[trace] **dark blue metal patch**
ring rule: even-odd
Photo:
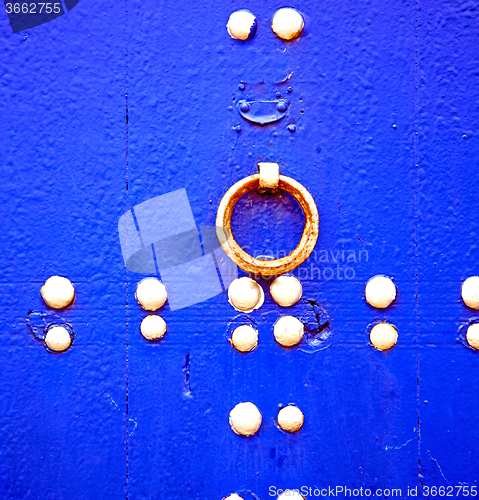
[[[289,107],[289,101],[285,99],[281,99],[270,101],[262,100],[256,100],[252,101],[242,100],[238,102],[238,110],[242,117],[249,121],[263,126],[281,120],[286,114]]]

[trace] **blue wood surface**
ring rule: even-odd
[[[128,0],[120,3],[81,0],[73,10],[43,25],[13,34],[5,11],[0,12],[1,107],[0,136],[1,234],[0,327],[0,499],[219,499],[238,491],[246,498],[270,499],[270,488],[332,487],[401,488],[404,499],[409,486],[476,485],[479,459],[478,392],[479,353],[463,345],[464,327],[479,316],[459,299],[462,280],[479,273],[478,246],[479,6],[478,1],[364,0],[345,2],[298,0],[293,6],[303,13],[306,27],[300,39],[284,43],[270,30],[271,17],[280,5],[273,2],[168,2]],[[187,308],[160,311],[169,328],[163,341],[151,345],[140,335],[139,326],[146,314],[135,301],[136,283],[146,275],[126,271],[118,235],[118,218],[148,199],[185,188],[197,226],[214,226],[218,203],[231,184],[255,172],[258,161],[278,162],[282,173],[302,183],[316,199],[320,218],[320,236],[314,253],[295,273],[303,281],[303,300],[290,310],[314,330],[320,320],[330,320],[330,336],[317,349],[305,342],[287,351],[274,342],[271,325],[286,311],[273,303],[264,279],[265,305],[250,315],[239,315],[228,303],[226,292]],[[300,238],[304,216],[290,197],[250,195],[241,200],[232,223],[239,242],[255,254],[279,255],[292,250]],[[57,273],[71,279],[78,293],[74,305],[56,313],[74,327],[75,341],[66,353],[52,354],[31,334],[25,319],[31,311],[48,311],[39,293],[46,278]],[[235,107],[238,99],[272,99],[278,91],[291,102],[287,117],[265,128],[245,121]],[[232,433],[228,423],[229,411],[240,401],[254,401],[264,416],[259,434],[247,440]],[[365,282],[376,273],[393,277],[399,290],[395,303],[385,311],[373,310],[363,299]],[[225,26],[231,12],[246,7],[260,19],[256,36],[246,43],[230,39]],[[231,329],[246,317],[259,327],[259,347],[247,356],[232,350],[229,340]],[[395,324],[400,338],[393,350],[381,353],[369,346],[368,328],[379,319]],[[274,422],[280,405],[297,404],[306,415],[303,430],[291,436],[279,431]]]

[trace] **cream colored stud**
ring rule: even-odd
[[[291,40],[300,36],[304,27],[304,21],[302,16],[296,9],[290,8],[280,8],[274,15],[272,23],[272,28],[275,34],[280,38],[286,40]]]
[[[243,40],[247,40],[253,38],[256,31],[256,17],[248,10],[243,9],[232,13],[229,18],[227,25],[227,29],[230,36],[234,39]]]
[[[279,344],[285,347],[290,347],[296,345],[302,340],[304,333],[304,325],[296,318],[292,316],[283,316],[274,324],[274,337]]]
[[[262,422],[262,415],[256,406],[250,402],[246,402],[244,403],[239,403],[231,410],[229,420],[231,428],[236,434],[244,436],[253,436],[259,429]]]
[[[157,278],[151,277],[142,280],[138,283],[135,296],[138,302],[142,307],[144,309],[148,311],[156,311],[164,305],[167,299],[167,289]]]
[[[231,339],[232,344],[238,351],[243,352],[248,352],[252,351],[257,347],[258,343],[258,332],[252,327],[248,325],[241,325],[234,330]]]
[[[377,324],[371,329],[370,336],[370,340],[373,346],[377,349],[382,351],[387,350],[391,348],[396,344],[398,339],[398,335],[396,329],[392,325],[388,323],[384,322]]]
[[[228,291],[228,296],[230,304],[237,310],[243,312],[250,312],[261,307],[264,301],[264,293],[262,287],[252,279],[247,277],[243,277],[234,280],[230,285]]]
[[[466,335],[466,339],[469,345],[473,348],[477,350],[479,350],[479,323],[475,323],[471,325],[468,328]]]
[[[53,276],[48,278],[41,289],[41,294],[43,299],[48,306],[55,309],[62,309],[71,304],[75,296],[75,290],[69,279],[61,276]]]
[[[289,405],[279,410],[277,419],[278,424],[282,430],[292,433],[296,432],[300,430],[304,422],[304,416],[301,410],[295,406]]]
[[[167,329],[166,323],[161,316],[157,315],[148,315],[142,320],[140,328],[141,333],[146,340],[153,341],[158,340],[164,337]]]
[[[298,279],[293,276],[280,276],[271,283],[270,292],[274,301],[283,307],[289,307],[297,303],[302,298],[302,286]]]
[[[49,349],[53,351],[60,352],[67,350],[71,344],[71,337],[69,331],[65,327],[59,326],[52,326],[47,332],[45,338],[45,343]]]
[[[479,309],[479,276],[472,276],[465,280],[462,286],[462,298],[465,304],[469,307],[473,309]]]
[[[386,276],[378,275],[370,279],[366,284],[365,293],[366,301],[372,306],[376,308],[383,309],[387,308],[396,298],[396,287],[393,281]]]

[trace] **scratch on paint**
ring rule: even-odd
[[[111,397],[112,396],[107,395],[107,398],[109,398],[111,404],[118,410],[120,410],[120,409],[116,403]]]
[[[129,422],[131,422],[135,425],[134,426],[133,430],[129,433],[129,436],[130,438],[136,429],[138,425],[136,421],[134,419],[130,418],[129,417]]]
[[[404,447],[409,443],[415,439],[417,438],[415,436],[405,442],[404,444],[397,446],[386,446],[385,449],[386,451],[391,449],[398,450]],[[415,433],[416,432],[416,428],[413,428],[413,432]]]
[[[386,446],[385,449],[386,451],[389,450],[393,449],[398,450],[402,448],[415,439],[415,437],[414,437],[410,439],[403,444],[399,446]]]
[[[129,417],[128,421],[133,423],[134,425],[133,430],[129,433],[129,437],[131,437],[135,430],[137,429],[138,425],[136,421],[134,419],[130,418]],[[106,396],[110,401],[111,404],[119,411],[121,411],[118,405],[117,404],[110,395],[107,394]],[[125,413],[122,412],[123,416],[126,417]]]
[[[429,455],[429,456],[436,464],[440,472],[442,477],[447,481],[445,482],[449,482],[446,478],[443,472],[441,467],[438,462],[438,460],[434,458],[431,454],[430,450],[426,450]]]

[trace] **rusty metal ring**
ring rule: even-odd
[[[316,244],[318,237],[319,218],[317,208],[313,198],[306,188],[293,179],[279,174],[279,181],[278,188],[292,195],[300,205],[305,215],[305,225],[300,242],[292,253],[280,259],[268,260],[262,260],[251,256],[240,247],[233,237],[231,229],[231,219],[235,205],[243,195],[259,187],[260,174],[255,174],[239,181],[230,188],[221,200],[217,213],[216,224],[216,231],[219,242],[224,251],[237,266],[250,273],[266,276],[282,275],[296,268],[304,262],[312,252]]]

